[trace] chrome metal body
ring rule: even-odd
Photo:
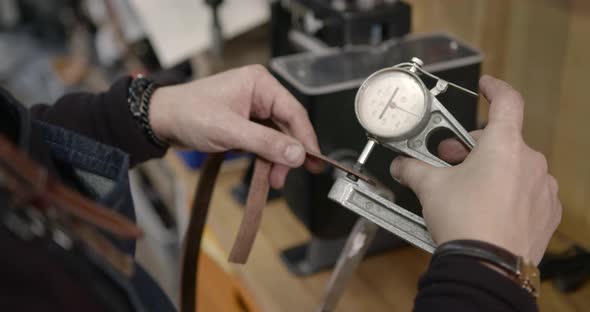
[[[356,269],[360,264],[373,240],[378,230],[378,225],[365,218],[359,218],[352,231],[340,256],[332,274],[320,305],[317,310],[319,312],[326,312],[333,311],[346,288]]]
[[[354,181],[347,177],[341,177],[335,183],[330,191],[328,197],[345,207],[414,245],[428,252],[432,253],[435,249],[435,245],[430,236],[423,219],[415,214],[392,202],[378,195],[374,192],[373,187],[361,181]]]
[[[437,167],[446,167],[450,165],[429,152],[427,148],[427,142],[429,137],[432,132],[438,129],[445,128],[450,130],[471,149],[475,146],[475,141],[454,117],[436,97],[440,94],[445,93],[449,86],[456,88],[470,95],[477,96],[477,94],[473,92],[439,78],[421,69],[424,63],[419,59],[413,57],[412,62],[399,64],[388,69],[381,70],[370,76],[361,86],[359,90],[366,88],[366,85],[374,75],[387,71],[401,71],[413,76],[420,84],[427,96],[425,106],[427,110],[422,122],[406,135],[402,137],[388,138],[381,138],[369,132],[367,135],[371,140],[395,151],[423,161]],[[423,74],[437,80],[435,87],[430,90],[428,90],[417,74]],[[355,109],[358,117],[359,91],[355,100]],[[364,160],[368,159],[368,155],[364,155]],[[366,130],[367,126],[360,122]]]
[[[420,160],[437,167],[446,167],[450,165],[428,151],[427,142],[431,133],[437,129],[444,128],[451,130],[465,145],[471,149],[475,146],[475,141],[470,135],[436,97],[438,95],[446,91],[449,86],[455,87],[471,95],[477,94],[441,79],[421,69],[424,63],[419,59],[413,57],[412,62],[399,64],[390,69],[397,71],[402,70],[408,75],[414,75],[428,95],[427,111],[425,116],[426,124],[417,124],[416,128],[403,137],[386,139],[378,137],[370,133],[367,134],[369,139],[356,164],[357,169],[361,170],[368,160],[375,144],[380,144],[395,151]],[[428,252],[433,252],[435,248],[434,243],[430,237],[423,219],[413,213],[378,195],[377,189],[352,177],[352,176],[337,178],[328,196],[331,199],[414,245]],[[435,87],[428,91],[417,74],[426,75],[437,80]],[[362,90],[375,74],[372,74],[358,90]],[[359,106],[359,95],[357,94],[355,105]],[[388,69],[377,71],[378,74]]]
[[[389,200],[379,195],[378,189],[350,175],[340,177],[336,180],[329,193],[328,197],[332,200],[349,209],[361,216],[349,237],[327,287],[318,311],[324,312],[333,311],[344,290],[346,284],[360,263],[373,239],[378,226],[398,236],[409,243],[429,253],[433,253],[436,246],[427,229],[424,219]],[[435,87],[427,91],[425,85],[421,84],[429,96],[425,123],[421,123],[405,137],[392,139],[386,139],[367,133],[369,140],[357,162],[355,169],[361,170],[368,160],[375,145],[380,144],[392,150],[423,161],[437,167],[446,167],[450,165],[429,152],[427,148],[427,142],[430,134],[437,129],[444,128],[451,130],[465,145],[471,149],[475,146],[475,141],[470,135],[435,96],[445,92],[449,86],[454,87],[470,95],[478,96],[474,92],[443,80],[421,69],[424,62],[414,57],[410,63],[403,63],[393,67],[394,70],[402,69],[419,79],[418,75],[423,74],[437,80]],[[358,105],[358,95],[354,105]]]

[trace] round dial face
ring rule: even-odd
[[[420,125],[426,114],[429,104],[423,85],[412,75],[401,70],[389,69],[375,74],[367,79],[360,88],[356,98],[355,107],[357,117],[362,125],[370,134],[384,138],[399,138],[409,133]]]

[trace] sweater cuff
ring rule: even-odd
[[[129,132],[119,134],[123,136],[129,136],[137,140],[124,140],[125,145],[131,145],[126,148],[130,153],[132,166],[138,163],[154,158],[162,157],[166,153],[167,149],[163,148],[152,142],[130,113],[127,100],[128,92],[132,79],[131,77],[126,77],[117,80],[105,95],[105,99],[104,104],[109,105],[108,103],[117,103],[110,111],[111,115],[109,119],[113,121],[116,125],[127,125],[120,128],[122,129],[126,128]]]
[[[473,308],[479,311],[538,311],[537,303],[532,295],[507,277],[482,264],[478,260],[463,256],[448,256],[434,259],[431,263],[429,269],[421,279],[419,283],[419,292],[416,298],[416,308],[423,303],[430,304],[443,298],[448,301],[455,301],[452,306],[459,306],[467,309]]]

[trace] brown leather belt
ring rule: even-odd
[[[183,245],[184,253],[182,263],[180,312],[195,312],[198,259],[200,248],[200,242],[205,223],[214,186],[224,157],[223,153],[209,155],[202,169],[193,201],[190,218]],[[266,160],[258,158],[255,163],[255,167],[251,182],[246,205],[240,227],[229,256],[229,261],[242,264],[246,262],[252,248],[262,217],[262,211],[266,203],[269,189],[269,175],[273,164]],[[373,181],[368,177],[318,153],[308,152],[308,157],[318,159],[374,185]]]
[[[50,176],[46,169],[38,164],[25,153],[17,148],[11,141],[0,134],[0,189],[12,193],[12,204],[17,208],[25,208],[32,207],[37,210],[39,214],[44,215],[54,223],[68,229],[69,234],[73,234],[74,238],[82,241],[116,269],[129,278],[133,273],[133,258],[121,252],[96,229],[100,229],[120,238],[125,239],[137,239],[142,236],[142,231],[135,224],[107,208],[86,198],[62,184],[55,178]]]
[[[7,188],[21,201],[33,202],[42,207],[51,206],[68,215],[75,217],[76,222],[71,224],[76,233],[90,246],[94,248],[119,270],[128,276],[132,274],[132,260],[122,256],[119,251],[94,231],[93,227],[100,228],[120,237],[130,239],[137,239],[143,233],[137,226],[124,218],[70,190],[49,176],[46,171],[13,145],[4,137],[0,135],[0,187]],[[202,234],[215,184],[224,158],[224,153],[208,154],[195,193],[187,229],[185,234],[181,272],[181,292],[180,311],[185,312],[195,312],[198,260]],[[256,161],[243,218],[228,260],[235,263],[245,263],[251,251],[262,217],[262,211],[266,203],[269,190],[269,176],[272,166],[269,161],[259,158]],[[319,159],[372,184],[370,178],[346,167],[320,154],[308,152],[308,157]]]
[[[185,234],[183,245],[183,256],[181,270],[180,312],[192,312],[196,311],[197,273],[201,238],[208,212],[210,201],[219,171],[224,158],[224,153],[216,153],[214,154],[209,154],[202,168],[198,184],[197,185],[191,209],[189,221]]]

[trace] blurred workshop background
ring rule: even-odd
[[[520,90],[527,102],[524,131],[526,142],[546,155],[553,175],[559,180],[564,212],[562,223],[540,268],[544,279],[540,301],[542,311],[587,311],[590,304],[590,212],[587,192],[590,188],[590,164],[585,153],[590,151],[588,89],[590,65],[590,2],[581,0],[173,0],[0,0],[0,84],[26,104],[51,103],[64,93],[79,90],[105,90],[118,76],[144,74],[164,75],[179,81],[194,79],[242,65],[257,63],[265,65],[310,111],[324,153],[343,162],[354,162],[364,143],[364,134],[353,113],[354,96],[362,80],[378,69],[420,57],[426,69],[450,81],[476,91],[479,76],[487,73],[506,80]],[[234,153],[225,162],[213,200],[201,251],[199,299],[199,311],[313,311],[320,301],[331,270],[357,216],[325,198],[338,172],[329,171],[314,177],[300,169],[291,172],[284,190],[272,193],[252,255],[245,266],[229,265],[226,258],[240,221],[252,167],[250,155]],[[171,150],[163,160],[153,161],[130,172],[138,221],[147,233],[136,254],[172,299],[178,296],[180,242],[204,155],[197,152]],[[337,311],[410,311],[419,277],[428,264],[429,255],[396,239],[392,234],[380,232],[341,300]],[[487,102],[450,92],[443,101],[467,129],[475,129],[486,124]],[[393,154],[380,149],[368,171],[388,187],[384,194],[419,214],[420,208],[413,193],[393,182],[386,172]]]

